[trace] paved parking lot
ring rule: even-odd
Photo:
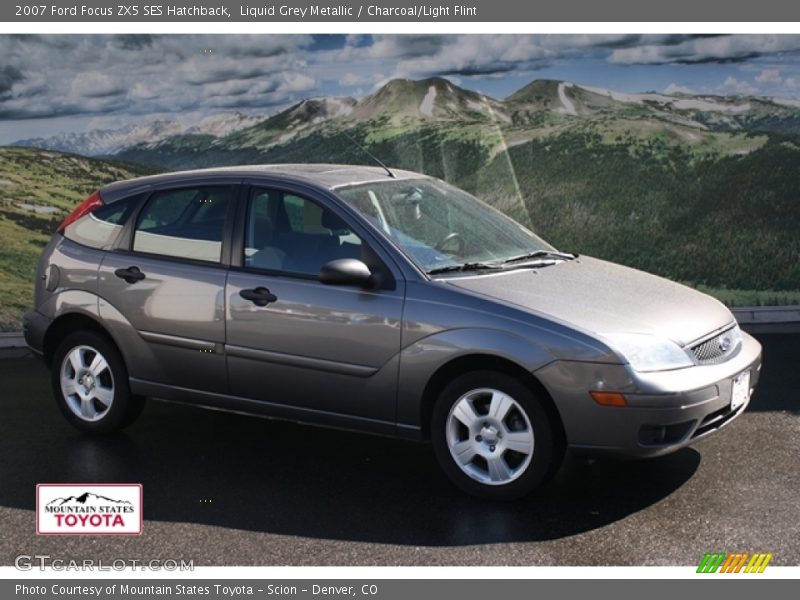
[[[800,409],[799,334],[759,335],[766,351],[762,384],[746,414],[718,435],[673,455],[648,461],[591,461],[569,458],[553,482],[534,496],[515,503],[498,504],[467,498],[452,487],[439,472],[428,445],[252,418],[151,400],[138,422],[122,434],[104,438],[86,438],[65,424],[50,395],[48,373],[35,359],[7,356],[0,361],[3,406],[0,425],[0,564],[11,565],[18,554],[45,554],[64,559],[193,559],[195,564],[234,565],[684,565],[697,564],[705,551],[771,551],[774,565],[800,565]],[[39,537],[35,535],[35,484],[39,482],[141,482],[144,487],[144,533],[138,537]]]

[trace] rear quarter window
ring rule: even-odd
[[[225,222],[229,207],[233,200],[234,186],[201,186],[195,187],[165,190],[154,193],[149,199],[139,215],[134,234],[133,250],[137,252],[216,263],[220,263]]]
[[[107,249],[113,246],[127,221],[142,198],[142,194],[137,194],[103,206],[79,219],[67,227],[63,233],[66,238],[77,243],[97,249]]]

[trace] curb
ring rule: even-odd
[[[24,337],[21,332],[4,332],[0,334],[0,349],[25,348],[27,347],[25,343]]]

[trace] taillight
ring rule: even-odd
[[[95,191],[95,192],[82,201],[76,208],[61,224],[56,231],[61,234],[69,225],[84,216],[103,206],[104,203],[99,191]]]

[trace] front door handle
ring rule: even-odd
[[[272,302],[277,301],[277,296],[271,293],[270,290],[264,287],[258,287],[254,289],[244,289],[239,292],[239,295],[243,298],[251,301],[257,306],[263,307]]]
[[[140,271],[138,267],[132,266],[125,269],[121,268],[114,271],[114,274],[118,277],[126,281],[127,283],[132,284],[145,279],[145,274]]]

